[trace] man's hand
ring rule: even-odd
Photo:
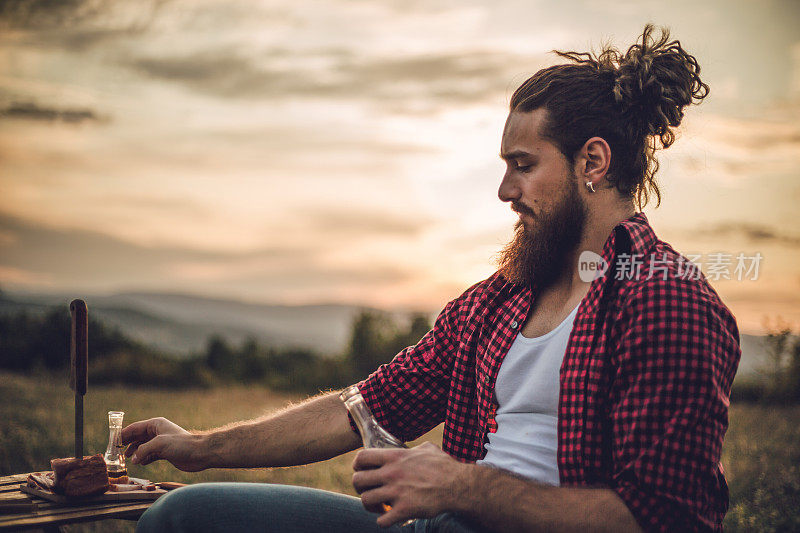
[[[364,449],[357,454],[353,464],[354,471],[353,484],[367,510],[381,514],[384,510],[383,503],[392,507],[376,520],[379,526],[387,527],[411,518],[429,518],[454,508],[462,487],[460,479],[468,465],[460,463],[429,442],[411,449]]]
[[[192,472],[202,470],[206,467],[201,448],[202,436],[192,434],[165,418],[161,417],[133,423],[123,429],[121,436],[122,444],[130,444],[125,452],[126,457],[130,457],[133,464],[146,465],[154,461],[162,459],[167,460],[180,470]]]

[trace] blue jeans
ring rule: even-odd
[[[291,533],[480,533],[479,529],[452,513],[445,513],[431,519],[418,519],[407,525],[396,525],[385,530],[376,524],[377,515],[364,509],[360,499],[337,493],[304,487],[255,483],[201,483],[175,490],[159,498],[142,516],[137,525],[136,533],[165,532],[216,532],[255,531]]]

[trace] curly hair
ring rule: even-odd
[[[524,82],[513,94],[510,104],[510,111],[528,112],[540,108],[548,109],[548,120],[543,135],[555,143],[570,162],[574,162],[574,156],[589,138],[596,136],[604,138],[611,148],[612,159],[607,178],[622,195],[636,201],[641,210],[653,194],[660,205],[661,196],[655,177],[659,165],[655,155],[656,150],[667,148],[675,141],[674,128],[680,125],[686,106],[699,102],[709,94],[709,88],[699,77],[700,67],[695,57],[686,52],[677,40],[669,41],[669,29],[661,28],[661,35],[655,39],[653,24],[647,24],[639,40],[623,54],[606,44],[599,54],[555,51],[559,56],[569,59],[572,63],[556,65],[541,70]]]

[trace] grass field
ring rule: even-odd
[[[731,408],[730,424],[723,455],[723,462],[731,491],[731,505],[725,524],[727,531],[800,531],[800,406],[768,407],[749,405],[735,405]],[[187,428],[204,429],[258,416],[302,397],[276,393],[262,388],[231,387],[207,390],[172,392],[158,390],[94,387],[85,398],[85,453],[105,452],[108,437],[107,410],[124,410],[126,423],[155,416],[164,416]],[[73,437],[73,418],[72,395],[65,380],[50,377],[30,378],[0,372],[0,475],[49,469],[49,458],[71,456]],[[237,470],[216,469],[198,473],[182,473],[162,461],[146,467],[132,466],[131,475],[158,481],[177,481],[193,483],[201,481],[245,481],[296,484],[354,494],[350,481],[352,453],[322,463],[292,468]],[[100,524],[65,527],[65,531],[133,531],[133,522],[107,521]],[[441,431],[437,429],[421,439],[441,443]]]

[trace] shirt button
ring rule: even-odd
[[[512,321],[511,323],[511,327],[512,329],[516,329],[518,326],[518,322],[516,321]]]

